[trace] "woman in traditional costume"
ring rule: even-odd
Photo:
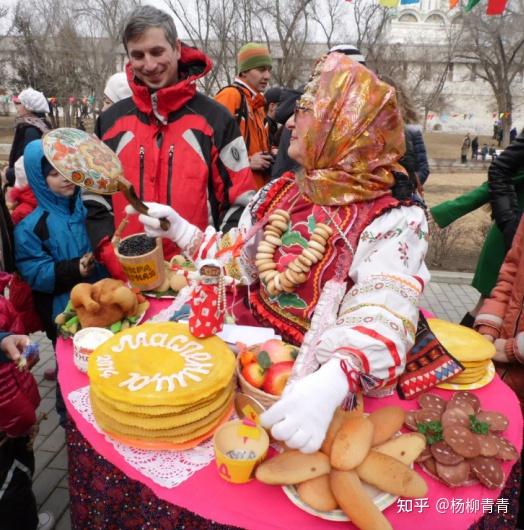
[[[397,162],[404,152],[404,131],[393,88],[378,79],[371,71],[343,54],[333,53],[320,59],[292,118],[286,123],[292,132],[288,154],[302,166],[296,173],[287,173],[262,188],[245,210],[237,228],[223,235],[209,226],[204,233],[182,218],[171,207],[149,203],[149,216],[139,215],[148,235],[171,238],[193,260],[217,258],[223,263],[227,274],[250,284],[250,308],[258,323],[272,327],[285,339],[302,347],[293,374],[280,400],[261,416],[263,424],[270,428],[274,437],[304,452],[314,452],[320,447],[334,412],[348,397],[360,390],[370,396],[385,396],[393,393],[397,378],[404,371],[406,354],[414,342],[418,318],[418,301],[429,276],[424,260],[427,247],[427,223],[423,209],[409,202],[401,203],[391,193],[395,172],[406,173]],[[167,217],[172,225],[166,232],[160,228],[158,218]],[[248,323],[237,314],[238,324]]]

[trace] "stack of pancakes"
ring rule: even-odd
[[[225,343],[216,337],[197,339],[190,334],[186,324],[162,323],[144,325],[119,333],[106,342],[91,355],[89,360],[90,394],[93,411],[98,425],[106,432],[128,440],[182,444],[190,442],[210,433],[230,414],[234,390],[234,356]]]
[[[477,383],[487,376],[489,368],[493,366],[491,360],[495,353],[495,348],[493,344],[483,336],[472,329],[453,323],[437,319],[429,319],[428,323],[432,331],[440,342],[448,351],[453,356],[464,366],[464,371],[451,378],[446,380],[446,384],[462,385],[466,387],[472,384]]]

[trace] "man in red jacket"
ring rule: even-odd
[[[115,104],[99,117],[96,128],[96,134],[117,153],[122,163],[125,177],[132,182],[138,195],[144,200],[164,203],[174,207],[187,220],[203,229],[210,224],[225,231],[236,225],[242,211],[253,193],[254,185],[245,144],[235,120],[225,108],[197,91],[196,82],[212,69],[212,62],[203,52],[180,43],[173,20],[167,13],[147,5],[136,8],[131,14],[123,31],[123,41],[129,60],[126,70],[132,96]],[[107,196],[86,195],[84,201],[88,210],[88,230],[94,247],[98,249],[98,256],[107,266],[111,252],[109,240],[124,214],[125,200],[121,193],[112,197],[112,205]],[[142,231],[141,227],[133,217],[123,235]],[[168,259],[176,251],[176,247],[170,243],[163,248]]]

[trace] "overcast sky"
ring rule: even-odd
[[[170,12],[163,0],[146,0],[142,3],[153,5],[167,12]],[[4,34],[9,29],[10,21],[9,16],[8,18],[0,21],[0,34]],[[0,0],[0,6],[5,6],[12,9],[16,4],[18,0]],[[187,38],[187,34],[185,34],[184,30],[179,22],[178,24],[175,18],[175,21],[179,34],[182,39]],[[317,34],[311,33],[312,40],[318,40],[322,39],[322,35],[319,30]],[[348,17],[342,22],[346,25],[352,23],[352,17]],[[353,8],[350,3],[348,3],[348,11]],[[194,0],[187,0],[189,5]],[[26,0],[30,2],[32,0]]]

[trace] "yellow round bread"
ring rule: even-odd
[[[448,379],[448,382],[454,384],[466,384],[473,383],[478,381],[484,377],[487,371],[483,371],[483,372],[479,374],[469,375],[463,375],[462,373],[458,375]]]
[[[212,404],[186,412],[175,414],[169,414],[161,416],[149,416],[145,414],[131,414],[120,411],[111,406],[108,402],[100,399],[91,391],[91,402],[93,406],[123,425],[134,426],[147,430],[168,429],[188,425],[192,425],[196,422],[203,419],[208,418],[215,412],[224,408],[225,404],[230,402],[233,392],[231,384]]]
[[[482,375],[486,372],[487,368],[487,366],[485,367],[475,368],[473,369],[467,368],[456,376],[454,377],[467,376],[472,376],[477,375],[481,376]]]
[[[135,427],[123,426],[96,408],[96,404],[92,404],[97,422],[104,431],[129,438],[133,438],[139,440],[149,440],[162,441],[174,443],[183,443],[194,439],[214,429],[218,424],[222,422],[225,415],[229,415],[231,411],[231,401],[228,401],[222,408],[205,418],[189,426],[184,426],[179,428],[167,429],[152,431]]]
[[[428,323],[432,331],[445,348],[460,362],[468,362],[483,361],[491,359],[495,354],[495,348],[493,344],[479,333],[469,328],[453,323],[438,319],[428,319]]]
[[[95,395],[99,402],[105,403],[110,408],[123,413],[127,413],[136,416],[142,417],[169,416],[180,414],[185,414],[207,408],[211,410],[216,401],[221,399],[227,391],[232,392],[231,388],[222,389],[205,400],[186,406],[179,407],[159,406],[146,406],[132,405],[107,398],[96,386],[90,385],[91,393]],[[231,385],[235,385],[236,381],[232,380]]]
[[[187,324],[167,322],[146,324],[126,330],[115,335],[95,350],[89,358],[88,371],[91,386],[96,388],[104,396],[109,399],[138,406],[157,406],[180,407],[192,405],[205,400],[230,384],[234,374],[235,358],[232,352],[222,340],[216,337],[197,339],[189,332]]]
[[[487,369],[490,363],[490,359],[486,359],[488,360],[480,361],[468,362],[462,361],[461,363],[464,367],[465,369],[476,368],[482,368]]]

